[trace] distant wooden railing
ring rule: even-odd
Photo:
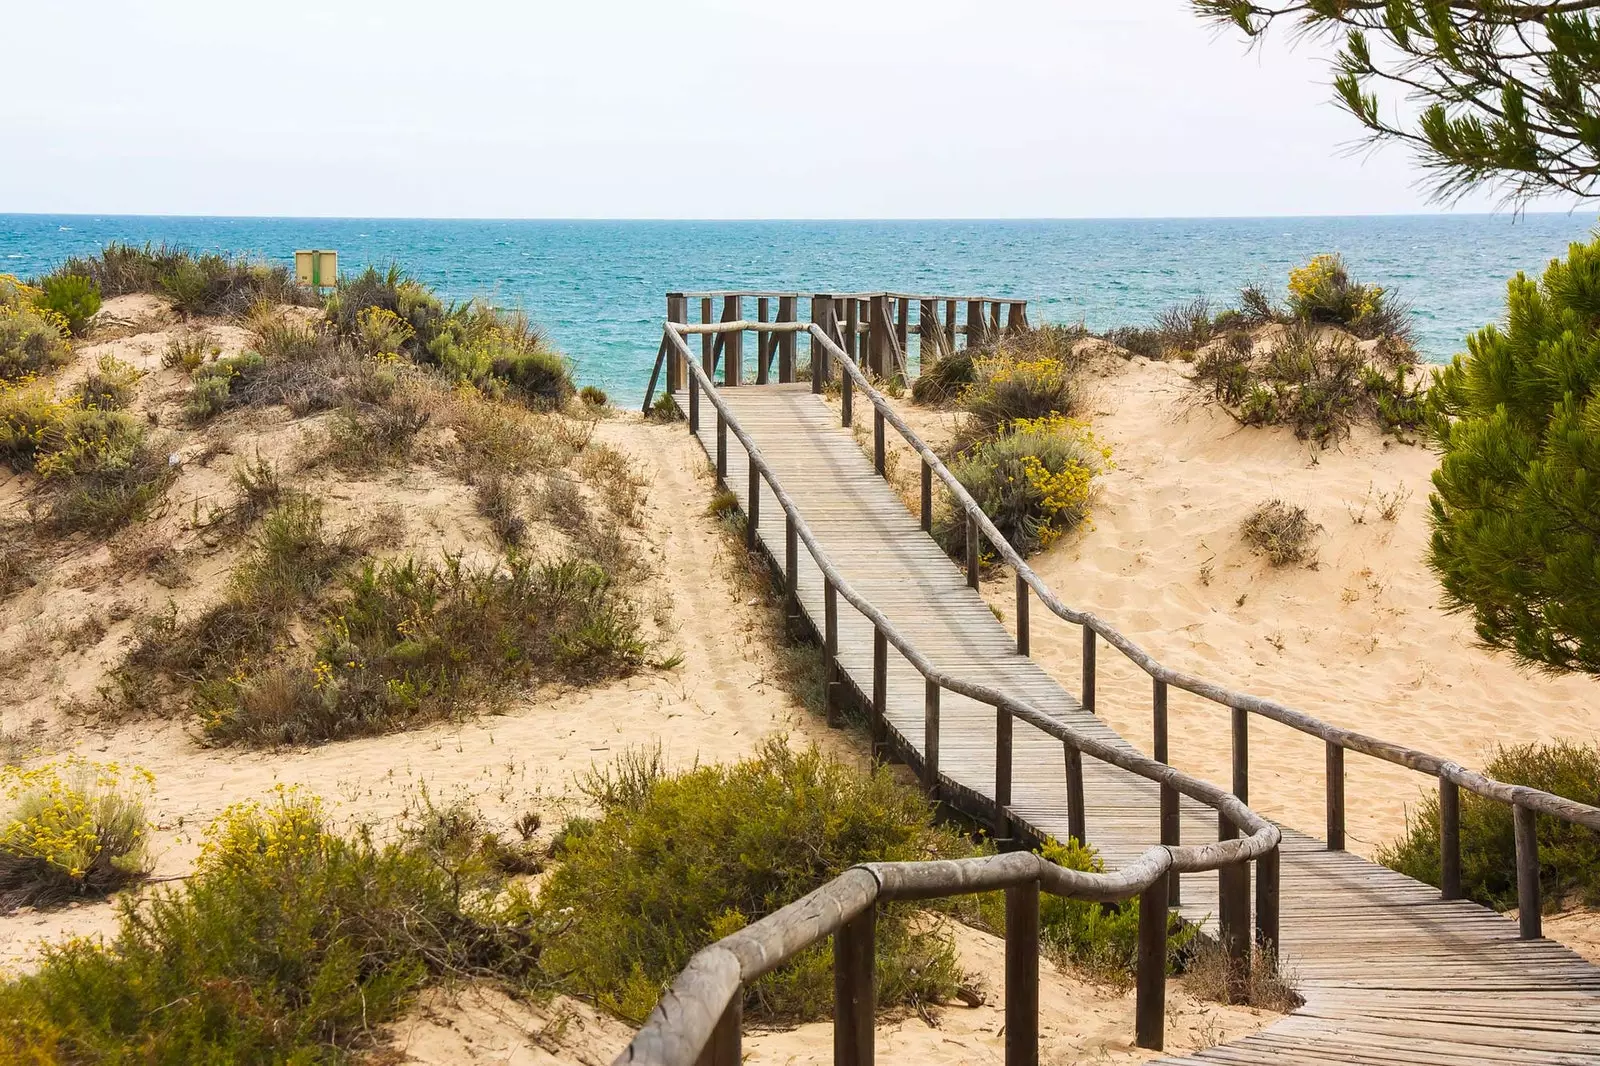
[[[802,301],[811,322],[821,325],[853,359],[860,358],[879,379],[912,376],[910,340],[916,338],[917,368],[924,368],[958,348],[958,337],[971,347],[1003,333],[1027,328],[1027,301],[985,297],[906,294],[892,292],[809,294],[792,292],[720,291],[667,294],[667,321],[688,325],[690,308],[698,306],[698,326],[749,322],[745,330],[701,331],[701,365],[714,377],[720,365],[724,387],[737,386],[745,382],[746,365],[743,332],[755,332],[753,383],[768,384],[776,373],[778,383],[792,383],[796,369],[797,341]],[[667,373],[666,390],[674,393],[687,385],[682,364],[667,358],[668,344],[664,336],[642,407],[648,412],[664,365]],[[829,359],[819,358],[813,341],[811,365],[825,383],[830,378]],[[749,303],[756,305],[756,318],[748,321],[744,315]]]
[[[1344,752],[1354,751],[1438,778],[1441,816],[1441,884],[1443,899],[1461,898],[1459,789],[1464,789],[1513,807],[1521,938],[1538,939],[1542,930],[1536,814],[1541,813],[1600,831],[1600,809],[1539,790],[1500,782],[1434,755],[1332,725],[1277,702],[1239,692],[1163,665],[1107,621],[1067,606],[1025,562],[946,466],[897,413],[846,349],[839,320],[822,303],[821,321],[768,323],[737,319],[692,325],[668,319],[656,368],[678,363],[687,382],[689,429],[698,433],[702,393],[716,410],[716,475],[725,484],[729,429],[749,455],[747,544],[754,549],[763,480],[785,511],[784,577],[790,614],[797,613],[797,550],[802,541],[824,575],[824,649],[831,692],[838,677],[836,611],[840,594],[875,626],[872,714],[882,717],[887,645],[895,646],[926,679],[924,786],[937,790],[939,693],[946,689],[997,707],[993,822],[997,836],[1010,835],[1012,722],[1018,718],[1062,741],[1066,755],[1068,823],[1072,837],[1087,840],[1081,761],[1085,754],[1160,783],[1159,845],[1114,874],[1075,874],[1021,853],[965,863],[872,865],[859,868],[696,955],[618,1061],[683,1066],[693,1063],[737,1064],[741,987],[827,936],[835,936],[835,1063],[871,1063],[870,982],[870,911],[875,900],[929,898],[1000,888],[1007,889],[1007,1066],[1037,1062],[1037,889],[1083,899],[1125,900],[1140,895],[1139,1045],[1160,1048],[1160,1012],[1149,1003],[1164,992],[1166,907],[1160,909],[1163,942],[1159,982],[1147,955],[1146,910],[1180,900],[1179,873],[1215,869],[1219,874],[1218,929],[1236,987],[1249,978],[1250,861],[1256,862],[1255,941],[1269,953],[1279,944],[1278,830],[1248,807],[1248,718],[1256,714],[1324,740],[1327,848],[1344,849]],[[686,337],[731,335],[756,329],[811,337],[813,392],[821,392],[833,362],[842,370],[842,423],[853,424],[853,391],[862,390],[874,409],[873,462],[880,475],[885,472],[886,426],[892,426],[921,458],[920,525],[931,530],[933,480],[937,476],[968,523],[966,568],[969,585],[978,587],[983,540],[1015,574],[1018,653],[1029,653],[1029,590],[1054,614],[1082,629],[1081,704],[1094,712],[1098,636],[1152,678],[1153,758],[1128,753],[1086,736],[1019,700],[936,669],[878,609],[842,579],[751,439],[718,394],[710,369],[693,358]],[[1168,766],[1168,688],[1178,688],[1232,709],[1232,791],[1198,780]],[[1179,843],[1179,795],[1205,803],[1219,812],[1219,842],[1196,848]],[[1012,1031],[1013,992],[1030,1015]],[[872,875],[873,889],[857,871]]]

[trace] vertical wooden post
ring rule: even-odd
[[[785,610],[787,630],[792,634],[800,619],[800,608],[797,591],[798,577],[798,531],[794,519],[785,512]]]
[[[945,300],[945,309],[944,327],[946,340],[946,350],[953,353],[956,349],[957,329],[957,300]]]
[[[966,348],[973,349],[983,344],[986,334],[983,318],[983,300],[968,300],[966,307]]]
[[[666,391],[672,395],[684,387],[686,371],[676,345],[668,341]],[[667,321],[677,323],[687,322],[687,302],[682,293],[668,293],[667,298]]]
[[[778,334],[776,341],[780,383],[789,384],[794,380],[797,344],[795,332],[791,330]],[[797,297],[792,295],[779,296],[778,321],[784,323],[793,323],[797,321]]]
[[[937,799],[938,793],[939,759],[940,690],[938,683],[930,679],[925,679],[925,703],[923,784],[928,793]]]
[[[825,706],[827,725],[837,728],[842,725],[839,703],[840,669],[838,663],[837,591],[832,581],[824,575],[825,622],[824,629],[825,681]]]
[[[875,951],[875,904],[839,928],[834,935],[834,1066],[874,1066],[875,986],[874,971]]]
[[[697,435],[700,426],[699,411],[699,401],[700,395],[699,378],[692,373],[688,373],[689,399],[689,410],[688,419],[690,432]]]
[[[872,755],[875,761],[881,759],[887,742],[887,659],[888,645],[886,634],[875,625],[874,629],[871,730],[872,744]]]
[[[882,411],[874,404],[874,444],[873,459],[875,472],[881,476],[886,476],[886,455],[885,418]]]
[[[1227,981],[1229,1002],[1242,1003],[1248,996],[1251,949],[1250,912],[1250,872],[1248,862],[1234,861],[1219,868],[1219,938],[1228,967]],[[1229,839],[1237,835],[1237,830],[1230,827]]]
[[[1542,935],[1542,907],[1540,877],[1540,864],[1536,831],[1535,811],[1529,807],[1514,803],[1513,810],[1519,920],[1519,936],[1525,940],[1541,939]]]
[[[757,353],[756,384],[763,385],[769,383],[770,365],[770,351],[774,334],[765,330],[757,330]],[[768,320],[769,310],[769,297],[758,297],[758,321],[764,323]]]
[[[1159,679],[1153,679],[1152,705],[1153,709],[1153,759],[1170,765],[1169,752],[1168,692],[1167,683]],[[1163,782],[1160,787],[1160,844],[1167,846],[1179,846],[1181,830],[1179,794],[1171,784]],[[1170,907],[1179,905],[1181,894],[1181,878],[1177,870],[1169,870],[1168,877]]]
[[[919,302],[918,313],[919,359],[919,374],[929,369],[937,360],[942,338],[942,333],[938,318],[937,302],[933,300],[925,299]]]
[[[1019,655],[1026,656],[1030,654],[1029,610],[1030,604],[1029,586],[1020,573],[1015,578],[1016,600],[1017,650]]]
[[[899,297],[897,301],[895,335],[901,352],[906,353],[909,337],[909,327],[910,299],[905,297]]]
[[[724,385],[730,387],[740,385],[742,378],[742,331],[733,331],[721,335],[723,347],[724,369]],[[742,298],[736,295],[724,296],[723,322],[735,322],[742,318]]]
[[[1081,703],[1084,710],[1091,714],[1095,714],[1096,702],[1096,634],[1089,625],[1083,624],[1082,629]]]
[[[975,590],[979,588],[981,551],[979,526],[975,516],[969,515],[967,521],[966,564],[967,574],[967,582],[970,588]]]
[[[1068,811],[1068,835],[1082,844],[1087,843],[1086,816],[1082,755],[1081,751],[1069,744],[1064,744],[1064,764]]]
[[[1026,303],[1013,301],[1009,304],[1006,325],[1006,333],[1011,334],[1020,333],[1028,327],[1025,308]]]
[[[1280,852],[1277,846],[1256,859],[1255,943],[1262,954],[1276,956],[1280,934]]]
[[[1163,1050],[1167,959],[1168,887],[1169,871],[1164,872],[1140,893],[1136,982],[1136,1046],[1158,1051]]]
[[[871,373],[880,379],[886,379],[890,373],[890,340],[895,328],[889,297],[883,293],[869,298],[869,325],[867,361]]]
[[[1459,787],[1454,781],[1441,777],[1439,784],[1440,828],[1441,897],[1446,900],[1462,899],[1460,837],[1460,820]]]
[[[1013,721],[1011,713],[1004,708],[996,707],[996,738],[994,794],[995,806],[992,830],[994,838],[1002,840],[1011,838],[1009,811],[1012,799],[1013,737]]]
[[[860,301],[853,297],[845,299],[845,342],[844,349],[847,355],[859,365],[861,364],[859,339],[860,313]]]
[[[727,489],[727,428],[725,419],[719,408],[716,417],[716,433],[715,458],[717,486],[722,489]]]
[[[1032,881],[1006,888],[1005,966],[1005,1066],[1037,1066],[1039,1026],[1038,1007],[1039,967],[1039,882]]]
[[[932,467],[925,458],[921,463],[920,523],[923,532],[931,532],[932,512]]]
[[[821,328],[825,335],[832,336],[835,331],[836,313],[833,296],[826,294],[814,294],[811,301],[811,321]],[[812,393],[822,394],[826,380],[830,355],[824,344],[812,336],[809,342],[811,360]]]
[[[854,380],[847,367],[841,366],[840,370],[841,388],[841,425],[847,429],[853,425],[853,396]]]
[[[1248,789],[1249,767],[1248,738],[1249,715],[1247,711],[1237,708],[1232,708],[1232,791],[1241,802],[1248,804]]]
[[[746,510],[747,516],[745,538],[747,550],[754,552],[758,545],[758,535],[760,516],[760,500],[762,480],[759,468],[750,460],[747,453],[747,487],[748,501]]]
[[[1345,849],[1345,798],[1344,749],[1330,740],[1326,745],[1326,833],[1328,850],[1338,851]]]
[[[702,367],[705,371],[708,378],[713,375],[715,366],[714,359],[714,350],[715,338],[713,334],[705,333],[701,335],[702,353]],[[702,297],[700,304],[700,324],[710,324],[713,320],[713,300],[709,297]]]
[[[718,1022],[710,1039],[697,1060],[697,1066],[740,1066],[742,1057],[741,1039],[743,986],[735,991],[731,1001]]]

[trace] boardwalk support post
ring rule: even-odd
[[[1513,803],[1514,830],[1520,938],[1526,940],[1540,939],[1542,935],[1542,908],[1540,879],[1540,865],[1536,832],[1536,812],[1530,807]]]
[[[885,476],[886,464],[886,457],[885,420],[882,412],[874,407],[874,449],[873,453],[874,469],[879,476]]]
[[[1241,1003],[1247,1000],[1250,980],[1251,946],[1250,915],[1250,868],[1246,861],[1233,861],[1219,867],[1219,940],[1227,966],[1227,992],[1229,1003]],[[1230,823],[1224,839],[1232,839],[1237,836],[1237,831]]]
[[[1153,678],[1152,704],[1153,708],[1153,756],[1157,761],[1169,764],[1168,693],[1167,683]],[[1179,794],[1172,785],[1163,782],[1160,788],[1160,844],[1174,848],[1180,845],[1180,819]],[[1168,872],[1169,895],[1168,904],[1175,907],[1181,902],[1180,875],[1176,869]]]
[[[928,678],[925,682],[925,699],[923,781],[925,790],[936,799],[938,794],[940,705],[940,687],[936,681]]]
[[[833,582],[824,576],[824,608],[825,620],[824,629],[825,687],[824,699],[827,725],[837,728],[843,725],[839,707],[840,671],[838,660],[837,591]]]
[[[1009,840],[1011,836],[1009,809],[1012,799],[1013,719],[1009,711],[1001,707],[996,707],[996,736],[994,802],[992,833],[997,840]]]
[[[697,1066],[740,1066],[742,1056],[741,1039],[743,987],[736,989],[730,1002],[718,1021],[710,1039],[702,1051],[697,1061]]]
[[[981,547],[980,542],[981,535],[976,517],[969,515],[967,522],[966,564],[968,586],[975,590],[979,588]]]
[[[778,354],[779,382],[785,384],[792,383],[794,379],[796,356],[796,332],[786,331],[778,335],[776,345]],[[797,296],[779,296],[778,322],[783,323],[792,323],[797,321]]]
[[[1039,881],[1029,881],[1005,889],[1005,1008],[1005,1066],[1038,1066],[1039,919]]]
[[[1030,652],[1029,613],[1030,606],[1029,588],[1023,576],[1019,574],[1015,578],[1016,592],[1016,609],[1017,653],[1022,656],[1028,656]]]
[[[1096,656],[1095,631],[1085,623],[1082,627],[1082,658],[1081,703],[1084,710],[1091,714],[1095,713],[1096,700],[1095,683],[1095,662]]]
[[[741,385],[742,375],[742,331],[735,330],[719,335],[723,348],[724,371],[723,381],[726,388]],[[742,320],[742,298],[734,295],[724,297],[723,322],[735,322]]]
[[[875,625],[874,630],[871,722],[871,748],[874,761],[882,760],[887,746],[888,727],[887,718],[887,658],[888,644],[887,637],[883,630]]]
[[[1257,857],[1256,867],[1255,942],[1263,957],[1276,957],[1280,934],[1280,849],[1275,847]]]
[[[854,388],[852,376],[847,372],[841,372],[841,425],[847,429],[853,426],[853,394]]]
[[[1454,900],[1462,898],[1461,872],[1459,787],[1454,781],[1441,777],[1439,783],[1441,896],[1444,900]]]
[[[1167,955],[1168,906],[1168,883],[1173,874],[1169,868],[1139,894],[1138,945],[1136,979],[1136,1046],[1157,1051],[1163,1050]]]
[[[785,513],[785,604],[786,630],[792,636],[797,632],[800,622],[801,609],[798,597],[798,531],[794,518]]]
[[[1243,803],[1248,804],[1248,784],[1249,770],[1248,737],[1249,713],[1239,708],[1232,708],[1232,793]]]
[[[747,550],[753,552],[757,549],[760,514],[761,477],[759,469],[754,462],[748,462],[747,494],[747,518],[745,532],[745,541]]]
[[[834,936],[834,1063],[838,1066],[874,1066],[875,993],[874,982],[875,938],[875,906],[869,906],[858,916],[840,927]]]
[[[1069,744],[1064,744],[1064,769],[1068,807],[1068,835],[1082,844],[1087,844],[1086,818],[1083,775],[1082,752]]]
[[[809,342],[811,366],[811,390],[813,394],[822,394],[827,377],[830,356],[825,346],[812,337]],[[832,336],[835,331],[836,313],[833,297],[827,294],[815,294],[811,301],[811,318],[813,323],[821,328],[825,334]]]
[[[757,362],[755,384],[764,385],[769,383],[770,369],[770,361],[769,357],[771,341],[777,335],[767,330],[757,330]],[[758,321],[765,324],[768,320],[770,309],[770,298],[761,296],[758,300]]]
[[[1342,851],[1345,847],[1345,798],[1344,749],[1332,741],[1326,741],[1326,831],[1327,849],[1331,851]]]
[[[688,383],[689,395],[688,423],[691,434],[698,434],[700,425],[699,412],[699,402],[700,392],[698,376],[690,374]]]
[[[725,418],[719,409],[716,420],[716,454],[715,461],[717,486],[722,489],[727,489],[727,427]]]
[[[932,467],[925,458],[921,464],[920,529],[926,533],[931,532],[932,516]]]

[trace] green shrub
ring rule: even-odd
[[[554,983],[628,1019],[641,1022],[693,952],[803,896],[856,863],[952,857],[972,852],[966,841],[933,825],[931,808],[918,792],[898,783],[886,766],[865,774],[813,748],[798,754],[774,739],[745,762],[667,773],[657,754],[633,752],[587,780],[585,789],[600,810],[597,820],[571,822],[557,844],[557,864],[541,885],[536,908],[541,928],[560,932],[548,941],[540,964]],[[876,938],[879,1005],[936,1003],[954,992],[960,976],[951,942],[902,903],[881,910]],[[746,989],[746,1014],[766,1020],[813,1021],[829,1016],[832,1001],[831,946],[826,941]]]
[[[1305,323],[1338,325],[1363,338],[1389,336],[1405,338],[1409,336],[1409,308],[1399,304],[1380,286],[1352,281],[1340,255],[1316,255],[1305,265],[1289,271],[1289,312]]]
[[[1038,419],[1074,413],[1079,403],[1079,378],[1081,363],[1073,348],[1085,334],[1073,327],[1047,326],[1003,336],[973,354],[973,383],[960,398],[970,417],[962,433],[967,442],[992,433],[1018,419]]]
[[[1123,326],[1111,330],[1103,335],[1103,339],[1133,355],[1154,359],[1162,359],[1166,351],[1164,339],[1158,330],[1147,328],[1128,326]]]
[[[400,352],[414,359],[422,359],[430,343],[439,336],[448,315],[444,306],[425,286],[406,275],[397,264],[382,273],[370,266],[362,273],[340,283],[325,305],[327,320],[340,338],[362,344],[367,350]]]
[[[1463,789],[1459,799],[1462,887],[1467,897],[1501,911],[1517,906],[1514,827],[1511,807]],[[1482,771],[1493,779],[1535,788],[1590,805],[1600,805],[1600,747],[1559,741],[1499,749]],[[1545,815],[1535,816],[1539,846],[1540,880],[1546,907],[1558,908],[1574,903],[1600,907],[1600,833]],[[1440,885],[1440,815],[1437,794],[1429,792],[1408,818],[1406,835],[1379,851],[1378,861],[1416,879]]]
[[[1087,517],[1094,478],[1111,467],[1110,450],[1096,439],[1084,423],[1056,415],[1014,421],[997,436],[981,440],[956,456],[949,468],[1010,543],[1024,556],[1048,546]],[[935,532],[948,551],[962,559],[966,550],[967,522],[964,515],[949,511],[941,516]]]
[[[1600,504],[1593,487],[1600,482],[1600,242],[1572,245],[1567,260],[1552,260],[1539,284],[1520,274],[1509,283],[1506,326],[1489,325],[1467,340],[1468,352],[1439,374],[1432,395],[1431,433],[1443,456],[1434,480],[1430,564],[1441,580],[1448,608],[1473,612],[1478,637],[1490,646],[1508,650],[1524,663],[1600,676]]]
[[[134,367],[109,355],[104,355],[99,358],[95,369],[89,372],[75,390],[76,403],[83,408],[108,411],[121,410],[129,406],[133,397],[133,387],[141,375]]]
[[[593,407],[606,407],[610,400],[604,390],[592,385],[585,385],[578,391],[579,398],[586,404]]]
[[[40,283],[42,294],[36,301],[36,305],[57,315],[65,322],[70,333],[78,337],[85,333],[90,320],[103,304],[98,287],[92,279],[83,276],[57,274],[42,279]]]
[[[309,305],[315,302],[312,292],[296,283],[288,266],[255,261],[247,257],[194,253],[183,249],[146,244],[142,248],[113,242],[95,256],[69,258],[58,270],[40,282],[47,286],[54,278],[85,277],[107,297],[137,292],[167,295],[176,310],[185,315],[241,315],[260,302]]]
[[[509,685],[556,681],[581,682],[626,674],[641,664],[646,648],[631,610],[617,598],[603,569],[573,558],[539,565],[515,555],[502,567],[470,569],[454,556],[435,566],[412,559],[368,565],[347,581],[343,597],[320,628],[313,662],[247,666],[227,678],[206,683],[199,691],[206,735],[214,743],[282,744],[314,742],[384,732],[447,716],[501,694]]]
[[[22,906],[50,906],[69,899],[101,897],[148,874],[147,825],[139,792],[149,790],[150,776],[136,771],[137,782],[126,782],[117,767],[73,758],[27,770],[12,766],[0,767],[0,796],[7,806],[0,810],[0,914]]]
[[[269,807],[234,807],[212,827],[195,872],[181,887],[121,908],[116,935],[107,943],[82,938],[46,948],[38,972],[0,984],[0,1059],[11,1062],[62,1062],[235,1063],[332,1063],[349,1061],[349,1052],[373,1045],[378,1027],[398,1016],[425,982],[442,977],[490,976],[516,983],[533,970],[535,950],[517,919],[526,897],[479,853],[409,834],[393,844],[378,845],[364,831],[345,838],[329,831],[316,804],[289,794]]]
[[[959,349],[948,353],[930,365],[925,366],[912,385],[912,398],[914,403],[921,405],[942,405],[956,402],[975,381],[976,373],[972,349]]]
[[[71,353],[65,320],[51,312],[39,310],[35,302],[42,297],[41,291],[25,285],[12,276],[0,274],[0,386],[45,373],[70,361]]]
[[[684,416],[673,396],[662,391],[651,406],[650,417],[655,420],[666,423],[670,423],[683,420]]]
[[[217,357],[221,350],[205,330],[188,330],[171,337],[163,350],[162,366],[171,369],[181,369],[191,373],[200,367],[208,356]]]
[[[1156,317],[1155,330],[1159,334],[1163,354],[1190,355],[1210,341],[1218,332],[1219,322],[1213,319],[1209,300],[1200,297],[1186,304],[1182,304],[1160,311]]]

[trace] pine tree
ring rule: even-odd
[[[1510,650],[1522,661],[1554,671],[1581,671],[1600,677],[1600,242],[1571,245],[1567,259],[1552,261],[1538,284],[1519,273],[1508,285],[1508,318],[1504,328],[1491,324],[1468,339],[1468,357],[1456,356],[1432,389],[1432,433],[1442,451],[1441,467],[1433,475],[1431,565],[1441,579],[1449,608],[1474,612],[1478,636],[1487,644]]]

